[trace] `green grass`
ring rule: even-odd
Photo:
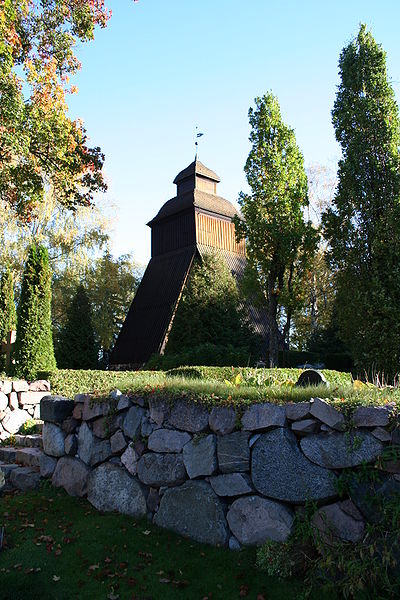
[[[308,401],[313,397],[324,398],[342,411],[351,413],[354,408],[361,405],[371,405],[378,406],[392,403],[400,410],[400,388],[367,386],[357,389],[353,386],[350,374],[327,370],[323,371],[330,384],[329,388],[323,386],[303,388],[293,386],[302,370],[298,369],[243,369],[224,367],[198,367],[177,368],[167,372],[139,371],[129,372],[68,370],[60,370],[50,375],[52,393],[72,398],[76,393],[87,392],[99,398],[107,397],[113,389],[118,388],[124,393],[161,396],[170,400],[185,399],[203,403],[209,406],[220,404],[230,404],[243,407],[255,402],[270,402],[281,404],[292,402]]]
[[[299,581],[281,581],[255,569],[255,548],[238,552],[198,544],[156,527],[147,520],[137,520],[115,513],[98,513],[86,500],[68,497],[65,492],[55,490],[46,484],[39,491],[0,497],[0,526],[4,524],[6,545],[0,553],[1,600],[56,600],[69,599],[170,600],[231,600],[244,597],[254,600],[300,599],[304,585]],[[319,592],[315,597],[324,598]]]

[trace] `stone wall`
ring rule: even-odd
[[[103,511],[114,510],[137,517],[148,515],[156,524],[198,541],[238,549],[242,544],[259,545],[268,539],[283,541],[291,534],[295,513],[311,500],[320,507],[314,517],[314,524],[323,534],[354,542],[362,539],[368,520],[377,519],[366,499],[368,485],[355,477],[348,497],[338,498],[338,478],[343,469],[355,468],[365,463],[380,464],[373,486],[374,494],[386,495],[400,491],[400,461],[379,459],[387,446],[400,444],[400,437],[392,406],[380,408],[364,407],[356,409],[351,422],[346,423],[343,415],[323,400],[316,398],[310,402],[280,406],[269,404],[253,404],[239,414],[231,407],[215,407],[209,410],[198,404],[177,401],[171,404],[161,398],[128,397],[115,391],[107,402],[96,403],[87,395],[77,395],[74,400],[57,397],[45,397],[41,403],[44,455],[41,461],[41,475],[51,477],[54,486],[64,487],[70,495],[87,496],[92,505]]]
[[[6,440],[11,435],[17,433],[20,428],[28,419],[40,419],[40,402],[43,397],[49,395],[50,389],[50,385],[48,381],[40,380],[29,383],[24,380],[0,380],[0,441]]]

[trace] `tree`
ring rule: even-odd
[[[244,169],[251,190],[249,194],[241,192],[239,198],[243,219],[234,218],[238,240],[245,237],[250,277],[254,279],[254,287],[258,287],[260,297],[267,310],[269,333],[269,366],[278,366],[278,348],[287,339],[294,310],[303,302],[302,281],[308,265],[316,249],[318,236],[311,223],[304,220],[303,211],[307,204],[307,179],[304,168],[302,155],[296,143],[294,131],[283,123],[277,98],[271,92],[261,98],[255,98],[256,107],[249,110],[249,118],[251,127],[250,140],[252,146]]]
[[[93,39],[95,26],[104,27],[109,16],[102,0],[39,0],[1,0],[0,5],[0,199],[10,206],[21,221],[29,221],[33,208],[42,202],[46,190],[51,189],[58,203],[72,210],[77,206],[91,204],[94,192],[106,190],[101,171],[104,159],[99,147],[88,148],[86,132],[80,120],[71,120],[67,114],[66,94],[76,92],[76,87],[69,84],[69,78],[81,67],[72,50],[75,44]]]
[[[14,297],[14,290],[13,279],[11,270],[7,267],[1,275],[0,280],[0,344],[6,340],[8,333],[16,328],[16,313]],[[6,365],[6,358],[5,354],[0,354],[0,372],[8,370],[9,365]]]
[[[400,167],[399,154],[400,134],[398,110],[393,90],[387,78],[385,52],[362,24],[358,35],[341,53],[339,63],[341,80],[332,113],[336,137],[343,150],[338,171],[338,186],[332,208],[326,212],[323,220],[326,237],[330,246],[328,256],[332,266],[337,272],[337,311],[341,337],[349,346],[359,368],[382,371],[392,377],[399,371],[400,349],[400,322],[398,318],[398,308],[400,304]]]
[[[89,261],[82,261],[78,264],[72,263],[57,273],[53,280],[53,302],[52,309],[55,340],[58,348],[60,332],[66,324],[68,311],[77,287],[81,281],[85,281],[85,287],[90,303],[92,314],[92,321],[99,352],[100,362],[104,367],[107,363],[109,352],[114,343],[128,311],[141,278],[141,271],[130,255],[124,255],[114,259],[106,249],[103,255]]]
[[[17,335],[14,354],[15,362],[15,375],[29,379],[34,379],[39,371],[53,371],[56,367],[53,344],[51,318],[51,272],[49,264],[47,249],[39,245],[32,245],[29,251],[23,278],[20,298],[17,313]]]
[[[245,321],[245,314],[241,304],[236,282],[223,259],[211,253],[196,263],[193,267],[179,303],[166,348],[166,354],[178,354],[205,344],[212,344],[216,346],[246,347],[250,355],[255,341],[249,328]]]
[[[59,368],[78,369],[96,369],[98,366],[98,345],[96,344],[95,335],[92,322],[92,312],[90,302],[84,286],[80,284],[77,289],[71,304],[68,310],[67,320],[59,335],[56,354]]]

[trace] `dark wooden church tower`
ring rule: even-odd
[[[165,203],[157,214],[148,224],[152,229],[151,244],[151,258],[143,277],[111,355],[110,364],[111,368],[133,368],[141,366],[155,353],[163,353],[176,308],[195,257],[200,258],[208,251],[212,250],[223,255],[232,273],[237,277],[243,272],[245,261],[245,242],[236,243],[235,228],[231,218],[239,213],[232,204],[217,194],[217,184],[221,179],[197,159],[177,175],[174,182],[177,186],[177,195]]]

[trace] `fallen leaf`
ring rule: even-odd
[[[143,534],[147,536],[151,534],[151,531],[150,530],[146,530],[141,532],[143,533]]]
[[[100,564],[93,564],[95,565],[91,565],[88,567],[89,571],[95,571],[95,570],[100,568],[99,565]]]
[[[56,582],[60,581],[61,578],[59,577],[61,576],[53,575],[53,578],[52,578],[54,582]]]

